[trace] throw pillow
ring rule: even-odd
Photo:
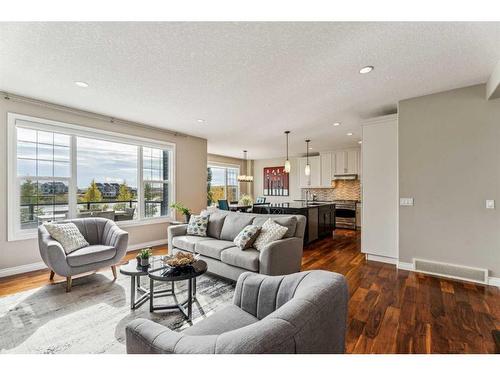
[[[288,229],[288,228],[280,225],[276,223],[270,218],[263,224],[259,235],[255,241],[253,245],[254,248],[260,251],[268,244],[272,242],[283,238]]]
[[[52,238],[53,238],[61,244],[66,254],[68,254],[74,251],[84,247],[89,246],[89,243],[87,242],[74,223],[62,223],[58,224],[54,223],[46,223],[44,225],[47,230]]]
[[[206,237],[207,235],[207,231],[209,216],[197,215],[192,215],[190,218],[187,228],[187,234],[190,235]]]
[[[236,246],[243,250],[251,247],[254,242],[259,234],[260,230],[261,229],[257,226],[253,225],[247,225],[237,236],[233,241]]]

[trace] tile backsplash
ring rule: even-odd
[[[361,200],[361,189],[359,180],[336,180],[334,188],[320,188],[302,189],[302,197],[306,196],[305,195],[305,190],[309,190],[311,194],[316,194],[318,200]]]

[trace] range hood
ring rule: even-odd
[[[358,175],[356,174],[335,174],[334,176],[334,180],[356,180],[358,179]]]

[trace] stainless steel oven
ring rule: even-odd
[[[350,201],[340,200],[335,202],[335,213],[336,217],[335,220],[336,228],[341,228],[357,230],[356,215],[356,207],[357,201]]]

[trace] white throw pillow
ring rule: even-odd
[[[207,232],[209,216],[197,215],[192,215],[190,218],[187,228],[187,234],[190,235],[200,236],[205,237],[207,236]]]
[[[89,246],[89,243],[87,242],[74,223],[62,223],[58,224],[50,223],[43,224],[51,236],[53,238],[61,244],[66,254],[68,254],[74,251],[84,247]]]
[[[272,242],[277,240],[282,239],[288,230],[288,228],[280,225],[276,223],[270,218],[263,224],[259,235],[255,241],[253,245],[254,248],[260,251],[268,244]]]

